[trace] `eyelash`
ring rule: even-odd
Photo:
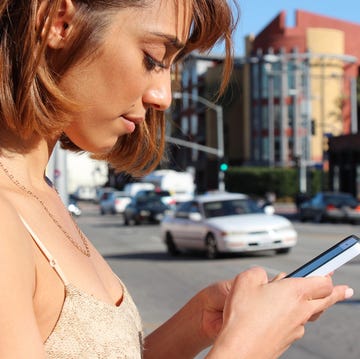
[[[161,70],[167,69],[168,68],[166,64],[163,62],[155,60],[153,57],[146,53],[145,54],[144,59],[144,63],[145,67],[148,71],[152,71],[156,69],[157,68]]]

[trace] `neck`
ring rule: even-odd
[[[48,162],[55,145],[55,143],[49,143],[44,140],[40,140],[31,150],[24,154],[17,153],[6,151],[2,151],[0,158],[1,163],[20,181],[29,186],[40,187],[45,184],[44,177]]]

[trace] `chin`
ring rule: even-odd
[[[82,150],[86,152],[102,155],[106,155],[113,149],[116,144],[118,140],[122,135],[114,132],[110,133],[104,133],[102,130],[97,133],[83,134],[80,131],[72,133],[71,131],[64,131],[65,135],[68,137],[71,142]]]
[[[101,156],[106,155],[111,152],[111,151],[114,147],[116,143],[116,142],[117,141],[105,144],[83,143],[85,142],[80,143],[74,142],[73,143],[77,146],[83,151],[95,154],[95,155],[99,155]]]

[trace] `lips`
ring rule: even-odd
[[[127,132],[132,133],[135,129],[136,125],[140,125],[144,120],[144,118],[142,117],[135,117],[125,116],[121,116],[122,119],[124,124],[125,124],[127,131]]]

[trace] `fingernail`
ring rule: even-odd
[[[345,292],[345,299],[347,299],[351,298],[354,294],[354,290],[351,288],[347,288]]]

